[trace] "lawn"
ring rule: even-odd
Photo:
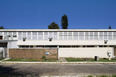
[[[4,61],[17,61],[30,62],[56,62],[58,60],[48,60],[40,59],[42,60],[34,59],[27,59],[21,58],[18,58],[14,59],[9,59]]]
[[[64,58],[68,61],[66,62],[81,62],[79,61],[84,62],[88,61],[93,62],[116,62],[116,59],[113,59],[109,60],[105,58],[100,58],[99,61],[95,61],[94,59],[90,58]]]

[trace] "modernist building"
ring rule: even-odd
[[[58,57],[91,57],[98,56],[102,58],[106,58],[108,57],[108,53],[112,53],[111,54],[112,59],[115,55],[116,57],[116,29],[1,29],[0,32],[0,47],[4,49],[5,52],[6,50],[6,57],[9,57],[9,49],[14,48],[25,48],[29,49],[36,48],[58,48]]]

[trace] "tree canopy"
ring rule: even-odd
[[[109,29],[111,29],[111,26],[109,26]]]
[[[0,26],[0,29],[4,29],[4,27],[2,26]]]
[[[62,17],[61,22],[62,29],[67,29],[68,27],[68,20],[67,15],[64,14]]]
[[[57,25],[55,22],[52,22],[49,26],[48,24],[48,29],[59,29],[58,23]]]

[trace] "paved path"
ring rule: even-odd
[[[87,75],[94,74],[92,75],[105,74],[116,74],[116,64],[0,64],[0,76],[1,74],[12,75],[31,75],[29,74],[34,75],[77,75],[75,74],[80,75],[85,75],[89,74]]]

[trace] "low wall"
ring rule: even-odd
[[[111,52],[111,57],[115,56],[114,55],[114,48],[112,47],[103,48],[99,48],[95,47],[97,48],[59,48],[59,57],[70,57],[83,58],[94,58],[95,56],[99,56],[101,58],[108,58],[108,57],[107,53],[110,52]]]
[[[58,59],[58,54],[57,49],[51,49],[53,48],[47,49],[22,49],[16,48],[18,49],[9,49],[9,58],[30,58],[43,59],[41,58],[45,55],[48,59]],[[46,52],[50,54],[45,54]]]

